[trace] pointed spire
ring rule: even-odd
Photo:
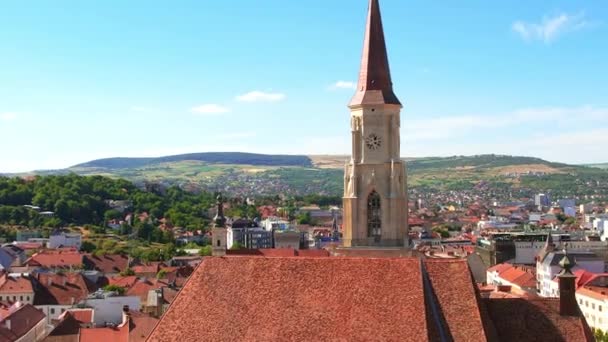
[[[349,106],[389,104],[402,105],[393,92],[387,53],[379,4],[379,0],[370,0],[368,14],[360,72],[357,91],[350,103]]]

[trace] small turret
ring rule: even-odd
[[[558,274],[560,301],[560,315],[565,316],[579,316],[579,310],[576,298],[576,288],[575,284],[576,276],[572,273],[572,269],[576,264],[573,258],[569,256],[566,249],[564,249],[564,256],[559,263],[563,270]]]
[[[222,256],[226,255],[227,245],[227,231],[225,226],[226,222],[226,218],[224,217],[223,204],[223,198],[221,193],[218,193],[216,200],[217,212],[213,220],[212,233],[212,256]]]

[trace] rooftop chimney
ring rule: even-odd
[[[571,261],[566,251],[564,249],[564,256],[559,264],[564,269],[558,274],[560,301],[560,315],[565,316],[579,316],[579,310],[575,295],[576,291],[575,283],[576,277],[571,271],[575,264],[573,260]]]
[[[6,319],[5,321],[5,325],[8,330],[11,330],[11,321],[10,319]]]

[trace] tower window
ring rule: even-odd
[[[221,246],[221,242],[218,238],[217,243],[217,247],[220,247]]]
[[[376,191],[372,191],[368,197],[367,208],[368,210],[367,217],[368,237],[373,237],[375,242],[379,242],[381,237],[381,200],[380,196]]]

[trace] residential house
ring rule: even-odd
[[[50,271],[63,270],[68,270],[81,269],[83,266],[83,255],[77,251],[68,249],[69,250],[45,250],[34,254],[29,259],[25,261],[25,265],[31,267],[38,268]]]
[[[11,341],[19,342],[42,341],[48,333],[46,321],[44,313],[29,304],[19,306],[15,306],[12,312],[7,316],[0,320],[0,341],[13,342]]]
[[[31,279],[27,276],[10,276],[6,273],[2,273],[0,276],[0,301],[4,301],[12,303],[19,302],[25,304],[34,304],[34,291]]]
[[[150,291],[154,291],[165,287],[169,287],[170,284],[165,280],[161,280],[154,278],[144,278],[138,280],[135,284],[128,289],[125,294],[127,296],[135,296],[139,297],[142,306],[141,310],[144,312],[156,312],[157,306],[152,308],[148,307],[148,299]]]
[[[94,270],[98,271],[102,274],[109,277],[114,276],[124,271],[128,268],[129,262],[129,256],[120,254],[110,255],[105,255],[99,256],[92,254],[84,255],[83,260],[84,267],[89,270]]]
[[[79,342],[96,342],[101,341],[124,342],[144,342],[158,323],[158,319],[143,313],[132,310],[126,306],[123,311],[123,320],[120,324],[101,328],[81,328]]]
[[[79,233],[71,232],[64,230],[56,230],[50,235],[49,239],[48,248],[54,249],[59,248],[74,248],[78,251],[81,247],[82,241],[82,235]]]
[[[44,341],[47,342],[79,342],[80,336],[79,336],[81,328],[93,328],[93,323],[94,311],[91,309],[70,309],[61,314],[55,322],[55,327]]]
[[[146,277],[155,278],[161,269],[161,267],[166,266],[161,262],[150,262],[146,263],[142,263],[132,266],[131,268],[137,276],[142,277]]]
[[[49,324],[67,310],[75,307],[75,305],[86,299],[92,289],[93,285],[88,283],[86,279],[82,274],[78,273],[52,274],[54,273],[38,273],[34,281],[34,288],[35,294],[34,301],[34,305],[43,311],[47,318]]]
[[[25,242],[31,240],[29,239],[41,238],[41,234],[40,230],[34,230],[18,229],[16,233],[16,241]]]
[[[9,268],[12,267],[17,267],[22,266],[27,259],[27,256],[25,250],[13,244],[9,244],[2,246],[0,249],[4,253],[8,254],[13,261]]]
[[[141,298],[138,296],[122,296],[115,293],[101,290],[98,290],[79,303],[78,307],[84,307],[94,309],[94,321],[95,326],[105,326],[109,324],[119,325],[123,320],[122,311],[125,306],[137,311],[141,310]]]
[[[16,256],[12,253],[5,249],[1,248],[0,249],[0,272],[4,271],[8,272],[14,263],[16,259]]]
[[[593,283],[580,287],[576,292],[576,297],[581,311],[585,317],[590,327],[596,329],[608,332],[608,287],[604,277],[602,284]]]

